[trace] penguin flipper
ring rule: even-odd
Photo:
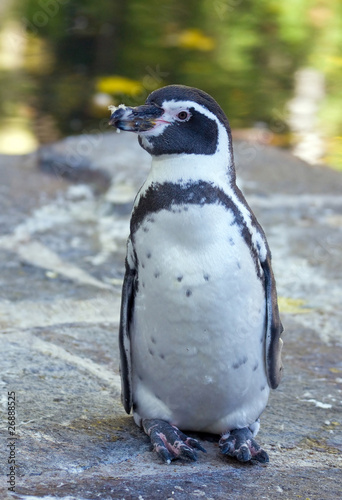
[[[276,284],[271,265],[271,258],[269,253],[265,260],[261,264],[264,272],[266,299],[266,372],[269,386],[273,389],[277,388],[280,382],[283,368],[281,358],[281,351],[283,343],[281,336],[283,329],[279,313],[277,297]]]
[[[126,270],[123,283],[122,291],[121,308],[119,332],[120,369],[121,379],[121,395],[122,403],[126,412],[129,414],[132,406],[132,381],[131,358],[131,349],[130,326],[134,304],[134,284],[136,271],[131,269],[126,262]]]

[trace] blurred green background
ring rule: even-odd
[[[311,67],[317,87],[322,87],[311,100],[311,112],[306,115],[315,134],[321,136],[323,147],[319,153],[320,161],[342,170],[342,0],[93,0],[0,0],[0,90],[1,94],[0,133],[0,153],[22,153],[32,150],[39,144],[50,142],[71,134],[79,134],[96,130],[109,118],[108,105],[122,103],[136,105],[141,104],[153,89],[174,82],[201,88],[213,95],[226,112],[237,137],[245,137],[243,131],[258,131],[267,131],[267,142],[285,147],[296,141],[296,114],[289,105],[299,92],[302,97],[296,103],[297,108],[309,107],[311,77],[306,79],[307,89],[295,89],[296,72]]]

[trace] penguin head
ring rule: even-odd
[[[215,155],[225,149],[232,164],[232,155],[231,132],[228,120],[223,111],[214,99],[208,94],[201,90],[181,85],[171,85],[156,90],[149,95],[144,105],[132,108],[123,106],[114,109],[109,124],[119,129],[138,133],[140,145],[153,156],[170,155]]]

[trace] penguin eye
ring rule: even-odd
[[[189,113],[186,111],[181,111],[177,114],[177,118],[182,121],[184,121],[188,119],[190,117],[190,113]]]

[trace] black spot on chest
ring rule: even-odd
[[[248,359],[248,357],[247,356],[243,356],[242,358],[238,360],[232,365],[234,369],[238,369],[241,366],[247,363]]]

